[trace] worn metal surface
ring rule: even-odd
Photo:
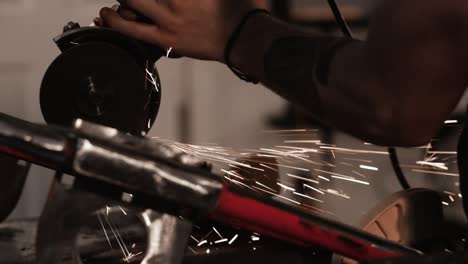
[[[330,254],[316,249],[302,249],[277,241],[262,237],[260,241],[251,243],[250,233],[230,227],[221,227],[217,225],[218,229],[225,235],[239,234],[239,239],[234,244],[206,245],[197,248],[193,241],[189,243],[195,251],[189,249],[185,250],[184,264],[209,264],[213,263],[234,264],[239,263],[252,264],[265,263],[274,264],[278,263],[299,264],[313,263],[318,264],[330,264]],[[83,227],[80,231],[77,244],[82,264],[118,264],[131,263],[140,264],[143,258],[142,254],[125,261],[122,253],[114,238],[111,242],[114,248],[110,247],[97,216],[89,218],[89,222],[83,223]],[[0,224],[0,264],[35,264],[35,242],[37,220],[30,220],[18,220]],[[137,218],[129,216],[125,217],[119,211],[113,210],[108,214],[115,225],[119,227],[120,235],[128,244],[129,248],[133,253],[144,252],[147,245],[145,236],[147,231]],[[212,229],[213,223],[205,223],[194,229],[192,236],[206,235],[205,231]],[[134,247],[130,249],[134,243]]]
[[[0,263],[5,264],[31,264],[35,263],[35,237],[37,224],[37,220],[33,219],[28,220],[21,220],[10,222],[0,224]]]
[[[215,206],[222,184],[207,172],[206,164],[161,144],[153,144],[147,139],[131,137],[111,128],[90,124],[80,120],[75,123],[76,130],[59,129],[31,124],[8,116],[0,116],[0,124],[5,128],[0,135],[2,142],[3,152],[60,170],[67,171],[77,177],[68,190],[60,181],[64,178],[58,174],[39,224],[37,239],[37,262],[50,264],[61,263],[82,263],[77,251],[77,237],[80,229],[90,216],[110,203],[109,197],[122,206],[134,203],[147,208],[157,208],[164,212],[171,212],[175,215],[191,215],[196,210],[205,211]],[[159,263],[180,263],[191,228],[191,223],[180,220],[176,216],[145,210],[140,215],[146,225],[148,244],[142,263],[150,264]]]
[[[125,191],[134,195],[141,194],[141,200],[149,196],[151,204],[157,198],[170,203],[176,203],[178,208],[185,208],[204,210],[216,207],[218,195],[221,189],[220,181],[206,173],[208,167],[205,162],[163,144],[157,143],[149,139],[138,138],[123,134],[114,129],[95,125],[80,120],[74,123],[77,131],[89,139],[78,139],[77,149],[71,169],[81,175],[119,187],[125,187]],[[185,166],[186,170],[181,169]]]
[[[108,219],[110,201],[92,193],[82,191],[67,187],[60,183],[57,178],[39,222],[36,241],[37,249],[37,264],[60,264],[64,263],[77,264],[83,263],[79,248],[78,239],[80,231],[83,227],[97,221],[108,223],[112,231],[109,236],[117,237],[126,261],[132,257],[126,246],[122,246],[123,241],[119,231],[115,229]],[[181,262],[186,245],[191,229],[191,224],[176,217],[148,210],[136,214],[144,222],[145,232],[142,236],[146,238],[146,247],[141,264],[176,264]],[[107,212],[100,215],[100,211]]]
[[[18,158],[22,158],[45,165],[64,164],[68,156],[67,149],[67,136],[62,132],[58,130],[26,122],[22,120],[0,113],[0,146],[1,152],[12,155]]]
[[[10,214],[16,206],[23,189],[25,182],[26,178],[30,168],[30,164],[12,157],[0,154],[0,178],[2,183],[0,186],[0,222],[4,221]]]
[[[170,150],[168,146],[157,144],[148,139],[129,136],[114,129],[88,123],[84,121],[77,121],[75,125],[77,129],[63,129],[33,124],[4,115],[0,115],[0,151],[35,163],[73,175],[83,180],[80,188],[87,189],[113,199],[120,200],[123,193],[133,194],[133,199],[126,202],[131,204],[135,203],[139,206],[171,213],[178,215],[193,215],[200,211],[210,211],[216,206],[222,185],[218,177],[211,174],[206,170],[205,163]]]

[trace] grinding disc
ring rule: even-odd
[[[116,128],[122,131],[137,135],[146,134],[152,126],[158,113],[161,97],[161,89],[157,71],[151,64],[144,67],[138,63],[135,57],[125,50],[111,43],[101,42],[89,42],[84,44],[80,44],[65,51],[50,65],[42,81],[40,96],[42,113],[47,123],[69,126],[75,119],[80,118],[96,123]]]

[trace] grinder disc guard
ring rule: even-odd
[[[146,134],[153,125],[159,109],[161,98],[161,88],[159,76],[154,64],[160,55],[149,54],[143,45],[109,29],[91,27],[71,30],[56,38],[56,43],[63,52],[49,67],[42,81],[40,99],[42,113],[47,123],[69,126],[73,120],[80,118],[124,131],[136,135]]]

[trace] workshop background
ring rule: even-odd
[[[161,75],[163,92],[162,105],[156,124],[150,135],[186,143],[203,144],[215,143],[223,146],[239,148],[267,148],[280,144],[282,139],[273,133],[263,133],[268,130],[300,128],[321,128],[316,137],[325,143],[344,148],[370,148],[362,142],[314,123],[302,113],[290,106],[282,99],[263,87],[251,85],[237,79],[223,64],[185,59],[163,59],[156,64]],[[43,122],[39,105],[39,89],[42,77],[48,66],[59,52],[51,39],[61,32],[62,26],[69,21],[78,21],[82,25],[89,24],[103,5],[112,6],[114,1],[102,0],[0,0],[0,111],[34,122]],[[364,213],[385,197],[401,189],[386,155],[374,155],[371,165],[379,171],[365,171],[371,186],[336,181],[329,183],[329,187],[338,190],[352,199],[331,199],[323,208],[350,224],[356,223]],[[460,209],[456,171],[449,171],[450,176],[416,172],[413,167],[427,155],[428,148],[399,150],[400,158],[412,187],[429,187],[446,192],[445,208]],[[278,0],[272,8],[275,14],[283,18],[329,33],[336,33],[336,27],[324,0],[310,0],[294,1]],[[37,217],[40,213],[46,197],[52,175],[52,171],[34,166],[18,206],[11,218]],[[368,0],[341,0],[343,11],[354,31],[361,37],[365,37],[368,12],[376,1]],[[450,123],[434,144],[438,144],[440,151],[455,151],[458,131],[463,119],[461,109],[452,117],[459,123]],[[346,164],[335,164],[337,173]],[[377,151],[386,151],[385,148],[371,147]],[[333,157],[326,157],[328,162],[333,163]],[[451,159],[450,170],[456,167]]]

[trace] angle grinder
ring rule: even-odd
[[[155,64],[165,53],[163,49],[137,41],[111,29],[97,26],[83,27],[76,23],[70,22],[64,28],[64,32],[53,40],[62,52],[52,63],[45,74],[41,85],[40,96],[40,103],[43,116],[47,123],[58,125],[68,126],[77,118],[107,126],[136,135],[146,135],[153,125],[157,116],[161,101],[161,83]]]

